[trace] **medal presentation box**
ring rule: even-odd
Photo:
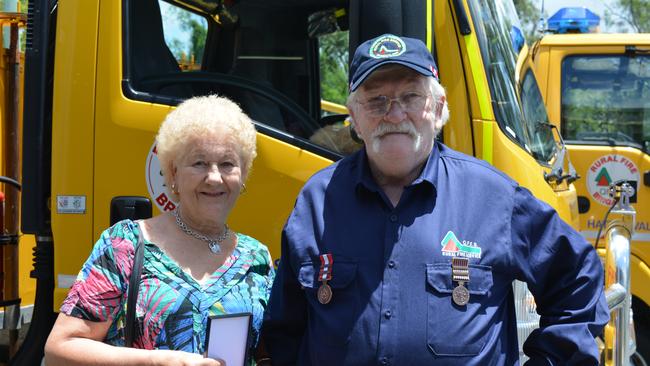
[[[211,316],[208,322],[207,330],[206,351],[208,358],[223,360],[229,366],[244,366],[248,355],[248,345],[250,344],[252,317],[252,313],[237,313],[235,314],[230,314]]]

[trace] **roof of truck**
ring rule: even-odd
[[[541,46],[581,46],[604,45],[646,45],[650,46],[650,33],[622,33],[618,34],[600,33],[582,33],[580,34],[553,34],[544,36],[539,42]]]

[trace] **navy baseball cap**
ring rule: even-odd
[[[438,74],[436,66],[432,56],[424,43],[418,39],[397,36],[392,34],[384,34],[373,39],[366,41],[357,47],[350,68],[349,86],[350,92],[355,91],[371,73],[381,66],[388,64],[399,64],[416,71],[423,75],[438,78]]]

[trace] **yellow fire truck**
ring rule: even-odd
[[[650,289],[647,285],[650,280],[650,34],[598,34],[588,33],[547,35],[532,47],[532,58],[550,119],[559,127],[566,142],[576,169],[582,178],[575,183],[577,189],[581,231],[584,237],[593,242],[596,238],[603,216],[613,203],[606,193],[610,182],[625,180],[635,189],[632,198],[637,214],[632,239],[630,263],[632,299],[638,351],[646,361],[650,361]]]
[[[249,180],[247,194],[241,198],[231,217],[230,226],[268,243],[274,258],[279,257],[279,235],[300,187],[310,175],[358,147],[351,138],[343,115],[324,115],[321,108],[319,41],[335,30],[348,30],[350,51],[362,41],[386,32],[423,39],[436,59],[442,82],[446,87],[452,116],[440,139],[449,146],[492,163],[553,206],[566,221],[578,226],[576,195],[569,179],[551,179],[564,164],[564,151],[547,123],[545,111],[539,108],[539,90],[533,73],[524,75],[527,89],[518,92],[515,71],[522,42],[516,42],[519,26],[511,0],[400,1],[384,0],[66,0],[33,0],[29,2],[26,57],[22,154],[22,232],[35,235],[34,268],[30,275],[37,281],[32,320],[26,339],[10,363],[18,365],[37,365],[57,310],[102,229],[125,217],[138,218],[173,209],[176,205],[165,193],[154,145],[154,134],[165,115],[181,101],[194,95],[217,93],[234,99],[255,121],[258,132],[258,156]]]

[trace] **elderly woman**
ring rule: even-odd
[[[230,99],[214,96],[191,98],[169,114],[161,126],[157,138],[157,150],[169,194],[180,204],[175,210],[149,219],[136,221],[123,220],[103,232],[65,300],[45,348],[47,365],[221,365],[219,361],[203,357],[206,341],[206,325],[210,315],[247,312],[253,313],[253,338],[257,340],[274,273],[268,248],[255,239],[230,229],[227,224],[228,216],[242,191],[256,153],[256,133],[251,121]],[[133,348],[124,347],[125,318],[129,280],[133,267],[136,246],[139,240],[144,246],[144,261],[137,300]]]

